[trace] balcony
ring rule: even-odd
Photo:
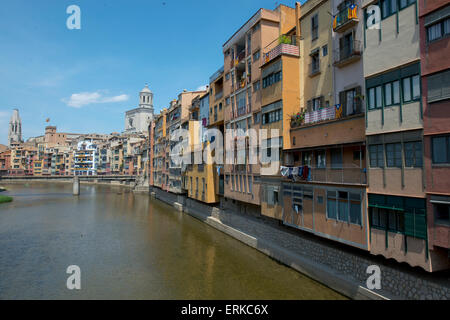
[[[246,52],[245,49],[241,51],[237,56],[235,60],[235,61],[234,65],[236,66],[244,60],[246,56]]]
[[[357,61],[361,58],[362,52],[362,45],[360,41],[354,40],[341,47],[337,50],[335,50],[334,57],[334,65],[340,68],[341,68],[353,62]]]
[[[355,98],[354,104],[354,109],[351,111],[346,110],[346,106],[339,105],[323,108],[316,110],[304,113],[303,116],[295,119],[291,119],[291,128],[312,125],[316,123],[333,120],[341,119],[362,114],[362,104],[360,99]]]
[[[284,178],[293,181],[300,182],[304,181],[314,183],[327,183],[332,184],[355,185],[367,185],[367,174],[365,168],[355,167],[342,167],[338,168],[326,167],[308,167],[308,175],[302,176],[298,173],[290,175],[285,173]]]
[[[251,105],[249,104],[242,106],[236,108],[236,109],[232,111],[231,118],[236,118],[245,115],[251,111]]]
[[[215,99],[216,101],[221,99],[223,96],[223,91],[219,91],[221,92],[217,92],[215,95]]]
[[[299,48],[297,45],[296,36],[287,36],[283,35],[275,40],[265,48],[263,53],[264,61],[264,65],[279,56],[284,54],[299,57]]]
[[[213,83],[216,80],[222,75],[224,71],[224,67],[223,66],[218,70],[211,76],[210,75],[209,82],[209,83]]]
[[[308,73],[310,77],[312,77],[320,73],[320,61],[318,60],[309,64],[309,73]]]
[[[352,5],[346,7],[338,12],[338,13],[335,17],[333,23],[333,30],[336,32],[342,33],[356,25],[359,21],[357,14],[358,7],[356,5]]]

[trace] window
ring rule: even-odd
[[[326,166],[326,153],[323,149],[322,151],[316,151],[316,156],[315,154],[316,162],[316,167],[319,168],[325,168]]]
[[[441,38],[443,34],[443,25],[442,23],[438,23],[427,27],[427,41],[430,42]]]
[[[393,82],[387,83],[384,85],[385,101],[385,105],[388,106],[398,104],[400,103],[399,81],[395,81]]]
[[[435,218],[435,220],[437,224],[441,224],[450,225],[450,205],[448,204],[439,204],[433,203],[434,212]]]
[[[427,99],[429,103],[443,100],[450,99],[450,70],[446,70],[446,71],[431,75],[427,77]]]
[[[255,82],[254,81],[253,87],[253,91],[256,92],[260,90],[260,82],[259,80]]]
[[[311,19],[311,31],[312,41],[313,41],[318,38],[318,14],[315,14]]]
[[[411,77],[403,78],[402,81],[403,102],[409,102],[411,101],[420,99],[420,79],[419,75],[416,75]]]
[[[302,152],[302,164],[306,166],[311,166],[312,162],[312,153],[310,152]]]
[[[328,46],[326,45],[322,47],[322,53],[324,57],[328,55]]]
[[[386,144],[386,151],[387,167],[398,167],[396,168],[402,167],[402,148],[401,143],[392,143],[390,144]]]
[[[382,86],[378,86],[373,88],[368,89],[369,109],[369,110],[382,107]]]
[[[382,107],[384,102],[385,106],[400,104],[400,91],[402,94],[402,102],[410,102],[419,100],[421,95],[420,75],[419,77],[420,70],[420,66],[417,62],[416,64],[407,66],[396,70],[391,71],[382,75],[370,78],[366,80],[367,96],[367,106],[369,110]],[[407,77],[400,78],[400,74],[406,75]],[[384,101],[381,100],[384,94]]]
[[[256,51],[253,55],[253,63],[254,63],[260,59],[260,50]]]
[[[281,81],[281,71],[275,73],[273,73],[268,76],[267,75],[264,79],[263,77],[263,88],[265,88],[274,84],[280,81]]]
[[[230,73],[227,73],[225,76],[225,80],[228,81],[230,78]]]
[[[386,229],[392,232],[396,232],[403,233],[405,229],[404,216],[404,212],[400,211],[385,209],[371,207],[370,210],[371,222],[371,226],[377,228],[385,230]]]
[[[256,124],[260,122],[260,113],[256,113],[255,115],[254,113],[254,117],[253,115],[254,121],[252,121]]]
[[[399,0],[399,5],[400,9],[403,9],[412,4],[416,2],[416,0]]]
[[[334,191],[328,191],[327,194],[327,218],[332,219],[337,219],[336,196],[336,192]]]
[[[268,205],[277,205],[279,202],[279,192],[277,187],[268,186],[266,189],[266,191],[267,201]]]
[[[405,166],[408,167],[422,167],[423,162],[422,153],[422,142],[408,142],[404,144],[405,151]]]
[[[353,160],[356,161],[364,160],[364,151],[360,150],[356,151],[354,151],[353,154]]]
[[[360,225],[362,224],[361,203],[361,194],[357,193],[351,193],[344,191],[336,191],[327,191],[327,218],[349,223]]]
[[[439,137],[436,137],[432,138],[432,158],[433,164],[439,164],[450,163],[450,136],[443,136]]]
[[[230,97],[226,98],[226,105],[228,106],[230,103],[230,98],[228,98]]]
[[[280,121],[282,118],[282,110],[280,109],[278,110],[272,111],[267,113],[263,113],[262,116],[262,124],[267,124]]]
[[[318,51],[316,52],[311,54],[311,65],[310,74],[314,74],[318,72],[319,72],[320,68],[320,62],[319,53]]]
[[[397,7],[397,0],[383,0],[381,1],[382,17],[383,19],[395,13],[396,13]]]
[[[331,157],[331,168],[342,168],[342,150],[339,148],[335,149],[331,149],[330,151]]]

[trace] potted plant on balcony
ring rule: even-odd
[[[303,124],[305,119],[306,110],[301,110],[301,111],[293,115],[291,115],[291,127],[295,127],[299,126]]]
[[[280,44],[291,44],[292,42],[291,37],[286,35],[281,35],[279,41]]]

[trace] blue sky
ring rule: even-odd
[[[13,108],[18,108],[22,119],[23,135],[25,139],[43,134],[46,119],[51,118],[50,124],[58,126],[58,131],[87,133],[91,132],[106,133],[124,130],[124,112],[138,104],[138,93],[147,82],[154,94],[154,103],[156,112],[166,106],[183,89],[194,90],[207,83],[210,76],[223,64],[222,44],[260,8],[274,9],[280,2],[294,7],[295,1],[278,2],[271,0],[230,0],[226,1],[196,0],[175,1],[137,0],[27,0],[2,1],[0,8],[0,143],[7,144],[7,126]],[[70,30],[65,26],[68,15],[65,10],[73,3],[81,8],[81,30]]]

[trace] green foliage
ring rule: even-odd
[[[4,196],[0,195],[0,204],[3,203],[12,202],[13,200],[13,198],[8,196]]]
[[[292,42],[291,37],[286,35],[281,35],[279,39],[279,43],[286,44],[291,44]]]

